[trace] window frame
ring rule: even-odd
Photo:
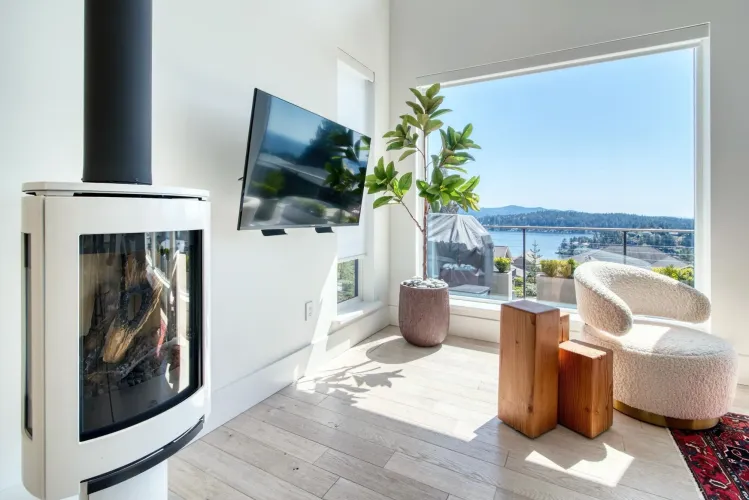
[[[336,279],[337,277],[337,264],[352,260],[356,260],[356,296],[348,300],[337,302],[337,311],[339,315],[348,312],[352,307],[356,308],[358,303],[375,303],[378,299],[376,291],[376,281],[374,277],[374,252],[375,246],[374,235],[375,219],[376,215],[372,206],[372,196],[365,193],[363,198],[361,223],[363,227],[364,239],[364,253],[337,260],[336,265]],[[369,82],[368,109],[369,130],[361,131],[365,133],[369,133],[372,138],[373,149],[370,153],[370,160],[368,168],[368,174],[373,167],[374,152],[376,147],[377,131],[376,123],[377,87],[374,71],[342,49],[338,47],[337,52],[336,64],[343,63],[356,72],[365,80]]]
[[[362,295],[362,284],[360,268],[361,268],[361,261],[366,257],[350,257],[352,258],[342,259],[336,262],[336,285],[340,283],[337,276],[338,270],[340,265],[350,262],[354,262],[354,291],[355,295],[351,298],[336,303],[340,311],[341,307],[346,307],[358,302],[363,302]],[[338,291],[338,286],[336,286],[336,292]]]

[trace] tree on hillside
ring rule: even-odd
[[[569,244],[567,239],[565,237],[560,244],[557,250],[557,254],[560,256],[568,256],[572,255],[572,252]]]
[[[694,219],[664,216],[649,216],[633,214],[615,213],[592,213],[573,211],[543,210],[534,212],[515,214],[477,216],[479,222],[486,225],[534,226],[566,227],[600,227],[623,228],[694,229]]]
[[[535,284],[537,275],[539,268],[539,263],[542,256],[538,245],[536,240],[534,240],[531,249],[528,253],[528,262],[526,266],[526,276],[528,284]]]

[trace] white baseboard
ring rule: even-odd
[[[36,500],[36,498],[26,491],[22,485],[17,485],[0,491],[0,500]]]
[[[480,340],[497,343],[499,332],[499,321],[478,317],[465,316],[456,314],[451,306],[449,334],[457,336]],[[389,305],[390,325],[398,326],[398,306]]]
[[[498,304],[487,304],[481,303],[467,304],[464,300],[456,303],[451,302],[451,309],[449,334],[457,336],[495,343],[499,343],[500,324],[498,310]],[[571,317],[571,334],[579,333],[582,327],[582,323],[575,312]],[[398,305],[389,305],[390,325],[398,326]]]
[[[738,384],[743,385],[749,385],[749,355],[743,355],[739,354],[739,365]]]
[[[341,354],[360,342],[388,325],[389,321],[387,308],[382,307],[370,314],[291,354],[247,376],[212,392],[211,412],[198,438],[215,429],[305,375],[312,372],[328,361]]]

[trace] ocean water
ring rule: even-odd
[[[560,257],[555,253],[564,238],[568,240],[572,237],[587,236],[591,236],[592,233],[579,232],[569,233],[532,231],[528,230],[526,233],[526,251],[530,251],[534,240],[537,244],[542,258],[547,259],[556,259]],[[522,235],[522,231],[500,230],[489,230],[495,245],[509,246],[513,257],[514,258],[522,255],[523,246]]]

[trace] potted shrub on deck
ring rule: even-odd
[[[365,184],[369,193],[382,193],[374,202],[374,208],[392,204],[400,204],[404,208],[420,232],[422,239],[422,276],[402,282],[400,287],[399,324],[402,335],[409,342],[418,346],[435,346],[445,340],[449,326],[449,296],[447,283],[438,279],[430,279],[427,274],[427,221],[430,210],[438,213],[443,205],[456,204],[464,210],[478,210],[479,197],[474,191],[479,182],[479,177],[464,178],[461,174],[468,173],[462,165],[475,159],[466,151],[481,148],[470,139],[473,127],[469,123],[461,131],[448,127],[443,129],[443,122],[436,118],[451,111],[440,107],[445,97],[439,95],[440,85],[435,83],[423,95],[418,89],[410,89],[418,101],[406,103],[413,112],[401,116],[401,123],[382,137],[388,140],[387,151],[402,151],[399,162],[418,152],[420,162],[415,171],[422,173],[415,179],[411,171],[400,175],[392,161],[385,165],[384,158],[380,158],[372,174],[366,177]],[[423,202],[423,212],[415,216],[403,200],[414,183]],[[425,137],[439,130],[441,145],[439,152],[428,159],[425,144]]]
[[[537,276],[537,296],[538,300],[570,304],[576,304],[575,287],[573,275],[578,262],[571,258],[565,261],[563,260],[540,260],[541,274]]]
[[[496,257],[494,260],[495,271],[493,274],[493,279],[491,287],[491,291],[492,295],[498,295],[506,298],[509,300],[513,291],[513,282],[511,270],[511,259],[504,257]]]

